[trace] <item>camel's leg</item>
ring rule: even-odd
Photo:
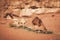
[[[6,18],[8,17],[6,16],[10,16],[13,20],[13,16],[11,14],[8,13],[3,17]]]
[[[18,15],[12,14],[12,16],[19,17]]]

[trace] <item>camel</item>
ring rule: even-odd
[[[43,27],[44,31],[48,31],[47,30],[42,21],[42,20],[37,17],[35,17],[32,21],[33,26],[34,24],[35,30],[39,30],[36,28],[39,28],[41,25]]]

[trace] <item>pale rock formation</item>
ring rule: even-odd
[[[21,13],[20,16],[30,16],[34,13],[38,14],[45,13],[54,12],[58,11],[58,8],[44,8],[32,9],[27,8],[23,9],[20,13]]]

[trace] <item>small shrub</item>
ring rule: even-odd
[[[10,24],[10,27],[18,27],[14,24]]]

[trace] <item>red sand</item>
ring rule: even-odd
[[[39,15],[39,16],[42,20],[44,24],[47,28],[49,30],[57,33],[57,34],[39,34],[32,32],[22,29],[15,29],[8,26],[8,22],[9,24],[10,22],[11,21],[0,18],[0,40],[60,40],[60,34],[59,35],[58,33],[60,33],[60,18],[60,14],[46,14],[42,15]],[[5,24],[1,24],[1,22],[5,22]],[[53,18],[52,15],[55,15]],[[32,21],[32,18],[31,19]]]

